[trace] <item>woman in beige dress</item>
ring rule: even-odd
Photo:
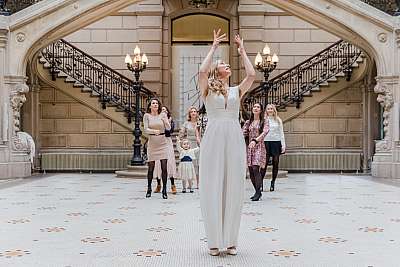
[[[186,138],[189,142],[192,149],[199,147],[200,143],[200,133],[198,125],[198,112],[197,108],[193,107],[190,107],[187,114],[187,119],[182,126],[179,133],[179,140],[181,141]],[[199,186],[199,166],[198,162],[199,156],[199,152],[196,152],[196,159],[193,160],[193,165],[195,166],[197,190]]]
[[[176,167],[175,152],[173,142],[171,136],[171,135],[174,131],[174,128],[175,124],[173,119],[169,110],[166,106],[162,106],[162,112],[167,114],[168,119],[170,123],[171,128],[169,131],[165,131],[165,135],[169,146],[168,155],[167,173],[169,178],[170,178],[171,184],[171,190],[172,194],[176,194],[177,192],[175,184],[176,171]],[[157,193],[161,192],[161,180],[160,178],[162,173],[161,169],[161,165],[159,161],[156,161],[155,166],[154,177],[156,177],[157,181],[157,186],[154,192]]]
[[[157,99],[151,99],[148,105],[147,111],[144,115],[143,119],[144,125],[144,133],[149,136],[148,141],[147,151],[148,157],[148,189],[146,194],[146,198],[151,197],[152,187],[151,188],[155,165],[155,161],[160,161],[161,165],[161,176],[163,184],[162,195],[163,199],[167,199],[167,194],[166,190],[167,186],[167,171],[168,147],[169,147],[167,139],[165,136],[165,131],[171,128],[169,121],[166,114],[161,112],[162,110],[161,102]]]

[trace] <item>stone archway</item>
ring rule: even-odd
[[[277,0],[259,0],[266,3],[271,4],[361,47],[375,60],[378,74],[378,85],[375,91],[381,95],[380,101],[385,110],[386,139],[377,147],[384,152],[387,159],[387,154],[392,152],[392,110],[394,99],[398,98],[394,88],[398,83],[398,73],[394,70],[398,69],[398,47],[400,47],[398,40],[399,31],[394,32],[395,22],[393,18],[377,11],[373,8],[361,2],[352,2],[344,0],[299,0],[295,1]],[[41,48],[85,26],[103,18],[116,11],[143,0],[107,0],[103,1],[81,0],[46,0],[12,16],[7,22],[1,21],[0,26],[0,68],[4,71],[0,73],[4,78],[0,79],[0,86],[6,88],[0,92],[0,97],[24,94],[25,80],[27,65]],[[8,103],[9,114],[7,120],[1,120],[8,123],[8,139],[3,130],[0,136],[0,142],[10,140],[16,136],[16,130],[11,126],[15,124],[11,112],[11,105]],[[18,150],[14,158],[10,156],[10,162],[27,162],[26,156]],[[8,153],[19,149],[9,146]],[[9,143],[18,143],[18,138]],[[382,167],[389,168],[388,164]],[[22,158],[17,159],[18,155]]]

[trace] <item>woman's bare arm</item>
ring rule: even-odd
[[[240,96],[241,97],[249,90],[255,79],[256,75],[254,68],[249,58],[248,57],[243,44],[243,39],[237,34],[235,37],[235,41],[238,46],[239,52],[242,58],[246,73],[246,76],[239,86]]]
[[[226,40],[226,35],[225,33],[221,35],[220,36],[221,29],[219,29],[216,33],[215,29],[213,32],[214,36],[214,39],[213,44],[204,60],[201,65],[199,71],[199,86],[201,94],[202,96],[206,90],[208,86],[208,73],[210,69],[212,61],[213,55],[218,46],[220,42]]]

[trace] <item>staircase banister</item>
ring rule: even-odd
[[[117,76],[121,77],[121,79],[126,80],[133,83],[135,81],[133,81],[124,75],[116,71],[100,61],[87,53],[80,49],[74,45],[63,39],[60,39],[61,42],[64,43],[69,46],[83,54],[90,59],[94,61],[98,64],[102,66],[104,68],[110,71]],[[147,94],[156,95],[156,93],[142,86],[141,91],[142,92]],[[55,44],[54,42],[53,46]]]
[[[304,65],[314,58],[316,58],[323,54],[344,41],[345,40],[339,40],[323,50],[301,62],[290,69],[276,76],[270,80],[271,82],[276,80],[290,72],[301,67],[303,65]]]

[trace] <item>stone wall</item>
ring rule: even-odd
[[[100,114],[79,103],[62,92],[44,84],[41,84],[40,94],[40,145],[42,150],[51,149],[105,149],[126,149],[131,148],[133,141],[132,133],[128,130]]]
[[[246,47],[253,62],[258,51],[261,52],[266,42],[269,45],[272,53],[276,53],[281,58],[276,70],[270,75],[273,77],[289,69],[329,46],[340,39],[337,37],[301,19],[287,13],[270,5],[254,0],[239,0],[240,5],[238,9],[239,15],[239,25],[240,33],[243,37],[245,41]],[[257,80],[263,80],[260,72]]]
[[[148,0],[137,4],[135,4],[112,15],[98,21],[66,37],[65,39],[92,56],[124,75],[133,79],[132,72],[128,71],[124,62],[125,57],[128,53],[132,55],[136,45],[138,44],[144,54],[145,52],[149,59],[149,64],[147,70],[142,73],[141,77],[144,81],[147,88],[162,95],[162,16],[163,10],[161,4],[161,0]]]
[[[348,149],[362,151],[363,139],[363,132],[362,95],[361,82],[344,90],[320,104],[314,107],[295,118],[284,123],[284,128],[287,145],[289,150],[317,150]],[[323,90],[330,90],[328,88]]]

